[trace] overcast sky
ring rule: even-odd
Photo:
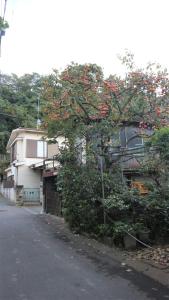
[[[7,6],[6,17],[10,26],[2,40],[2,56],[0,59],[0,68],[2,72],[22,74],[24,73],[37,72],[43,74],[51,72],[53,68],[62,69],[68,64],[73,61],[79,63],[96,63],[102,67],[106,76],[110,74],[122,72],[117,56],[124,53],[125,47],[135,54],[136,63],[141,66],[150,61],[156,61],[169,69],[169,0],[7,0]],[[0,0],[2,5],[5,0]]]

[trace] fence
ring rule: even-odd
[[[23,197],[22,195],[24,201],[36,202],[38,201],[39,203],[40,199],[40,189],[38,188],[24,188],[22,193]]]

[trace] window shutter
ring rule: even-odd
[[[27,146],[26,157],[29,158],[36,158],[37,156],[37,141],[35,140],[27,140]]]

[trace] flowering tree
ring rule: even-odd
[[[53,122],[57,123],[64,122],[64,127],[67,122],[73,121],[72,125],[75,127],[75,122],[78,126],[83,125],[89,125],[94,120],[101,122],[106,120],[111,127],[118,126],[122,123],[134,121],[140,122],[140,127],[145,127],[149,124],[160,127],[166,123],[169,109],[169,83],[167,71],[157,70],[156,74],[152,69],[152,65],[148,66],[146,71],[138,69],[129,71],[123,79],[115,75],[111,76],[106,80],[103,79],[103,74],[101,68],[95,65],[90,64],[82,65],[72,64],[65,69],[60,75],[56,71],[52,76],[52,80],[47,82],[45,88],[45,96],[48,101],[46,111],[47,115],[46,122],[50,128]]]
[[[92,228],[99,223],[103,224],[103,219],[98,219],[98,212],[92,209],[98,207],[97,199],[109,199],[108,203],[117,211],[127,209],[126,215],[133,210],[131,196],[125,188],[121,181],[121,174],[116,163],[113,167],[113,172],[109,172],[111,168],[105,168],[101,177],[99,172],[93,165],[92,155],[89,155],[89,163],[81,168],[77,163],[75,152],[77,138],[84,138],[92,144],[95,138],[100,140],[100,144],[93,147],[96,153],[104,158],[104,162],[106,166],[107,153],[106,150],[109,143],[109,139],[117,129],[125,124],[137,123],[140,130],[140,134],[145,134],[145,129],[149,128],[158,128],[162,127],[168,123],[169,101],[169,81],[167,72],[157,68],[150,64],[145,70],[134,67],[131,57],[129,56],[122,60],[130,67],[124,78],[114,75],[110,75],[108,79],[104,79],[101,68],[96,65],[88,64],[83,65],[73,64],[69,66],[60,74],[56,71],[46,80],[44,88],[44,98],[47,99],[45,124],[51,137],[59,135],[64,135],[69,142],[69,147],[63,151],[60,159],[64,166],[61,173],[64,179],[63,187],[68,219],[81,228],[82,224],[87,227],[81,229],[90,228],[90,220],[93,220]],[[131,214],[129,220],[133,219]],[[87,219],[84,218],[86,212]],[[103,179],[104,181],[104,190],[103,187]]]

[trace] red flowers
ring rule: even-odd
[[[100,116],[105,117],[108,115],[109,109],[108,105],[103,103],[98,106],[99,110],[99,112]]]
[[[108,81],[104,81],[105,86],[110,90],[115,93],[119,92],[118,91],[118,87],[116,83]]]
[[[160,116],[161,112],[160,106],[159,108],[158,106],[155,110],[157,116]]]

